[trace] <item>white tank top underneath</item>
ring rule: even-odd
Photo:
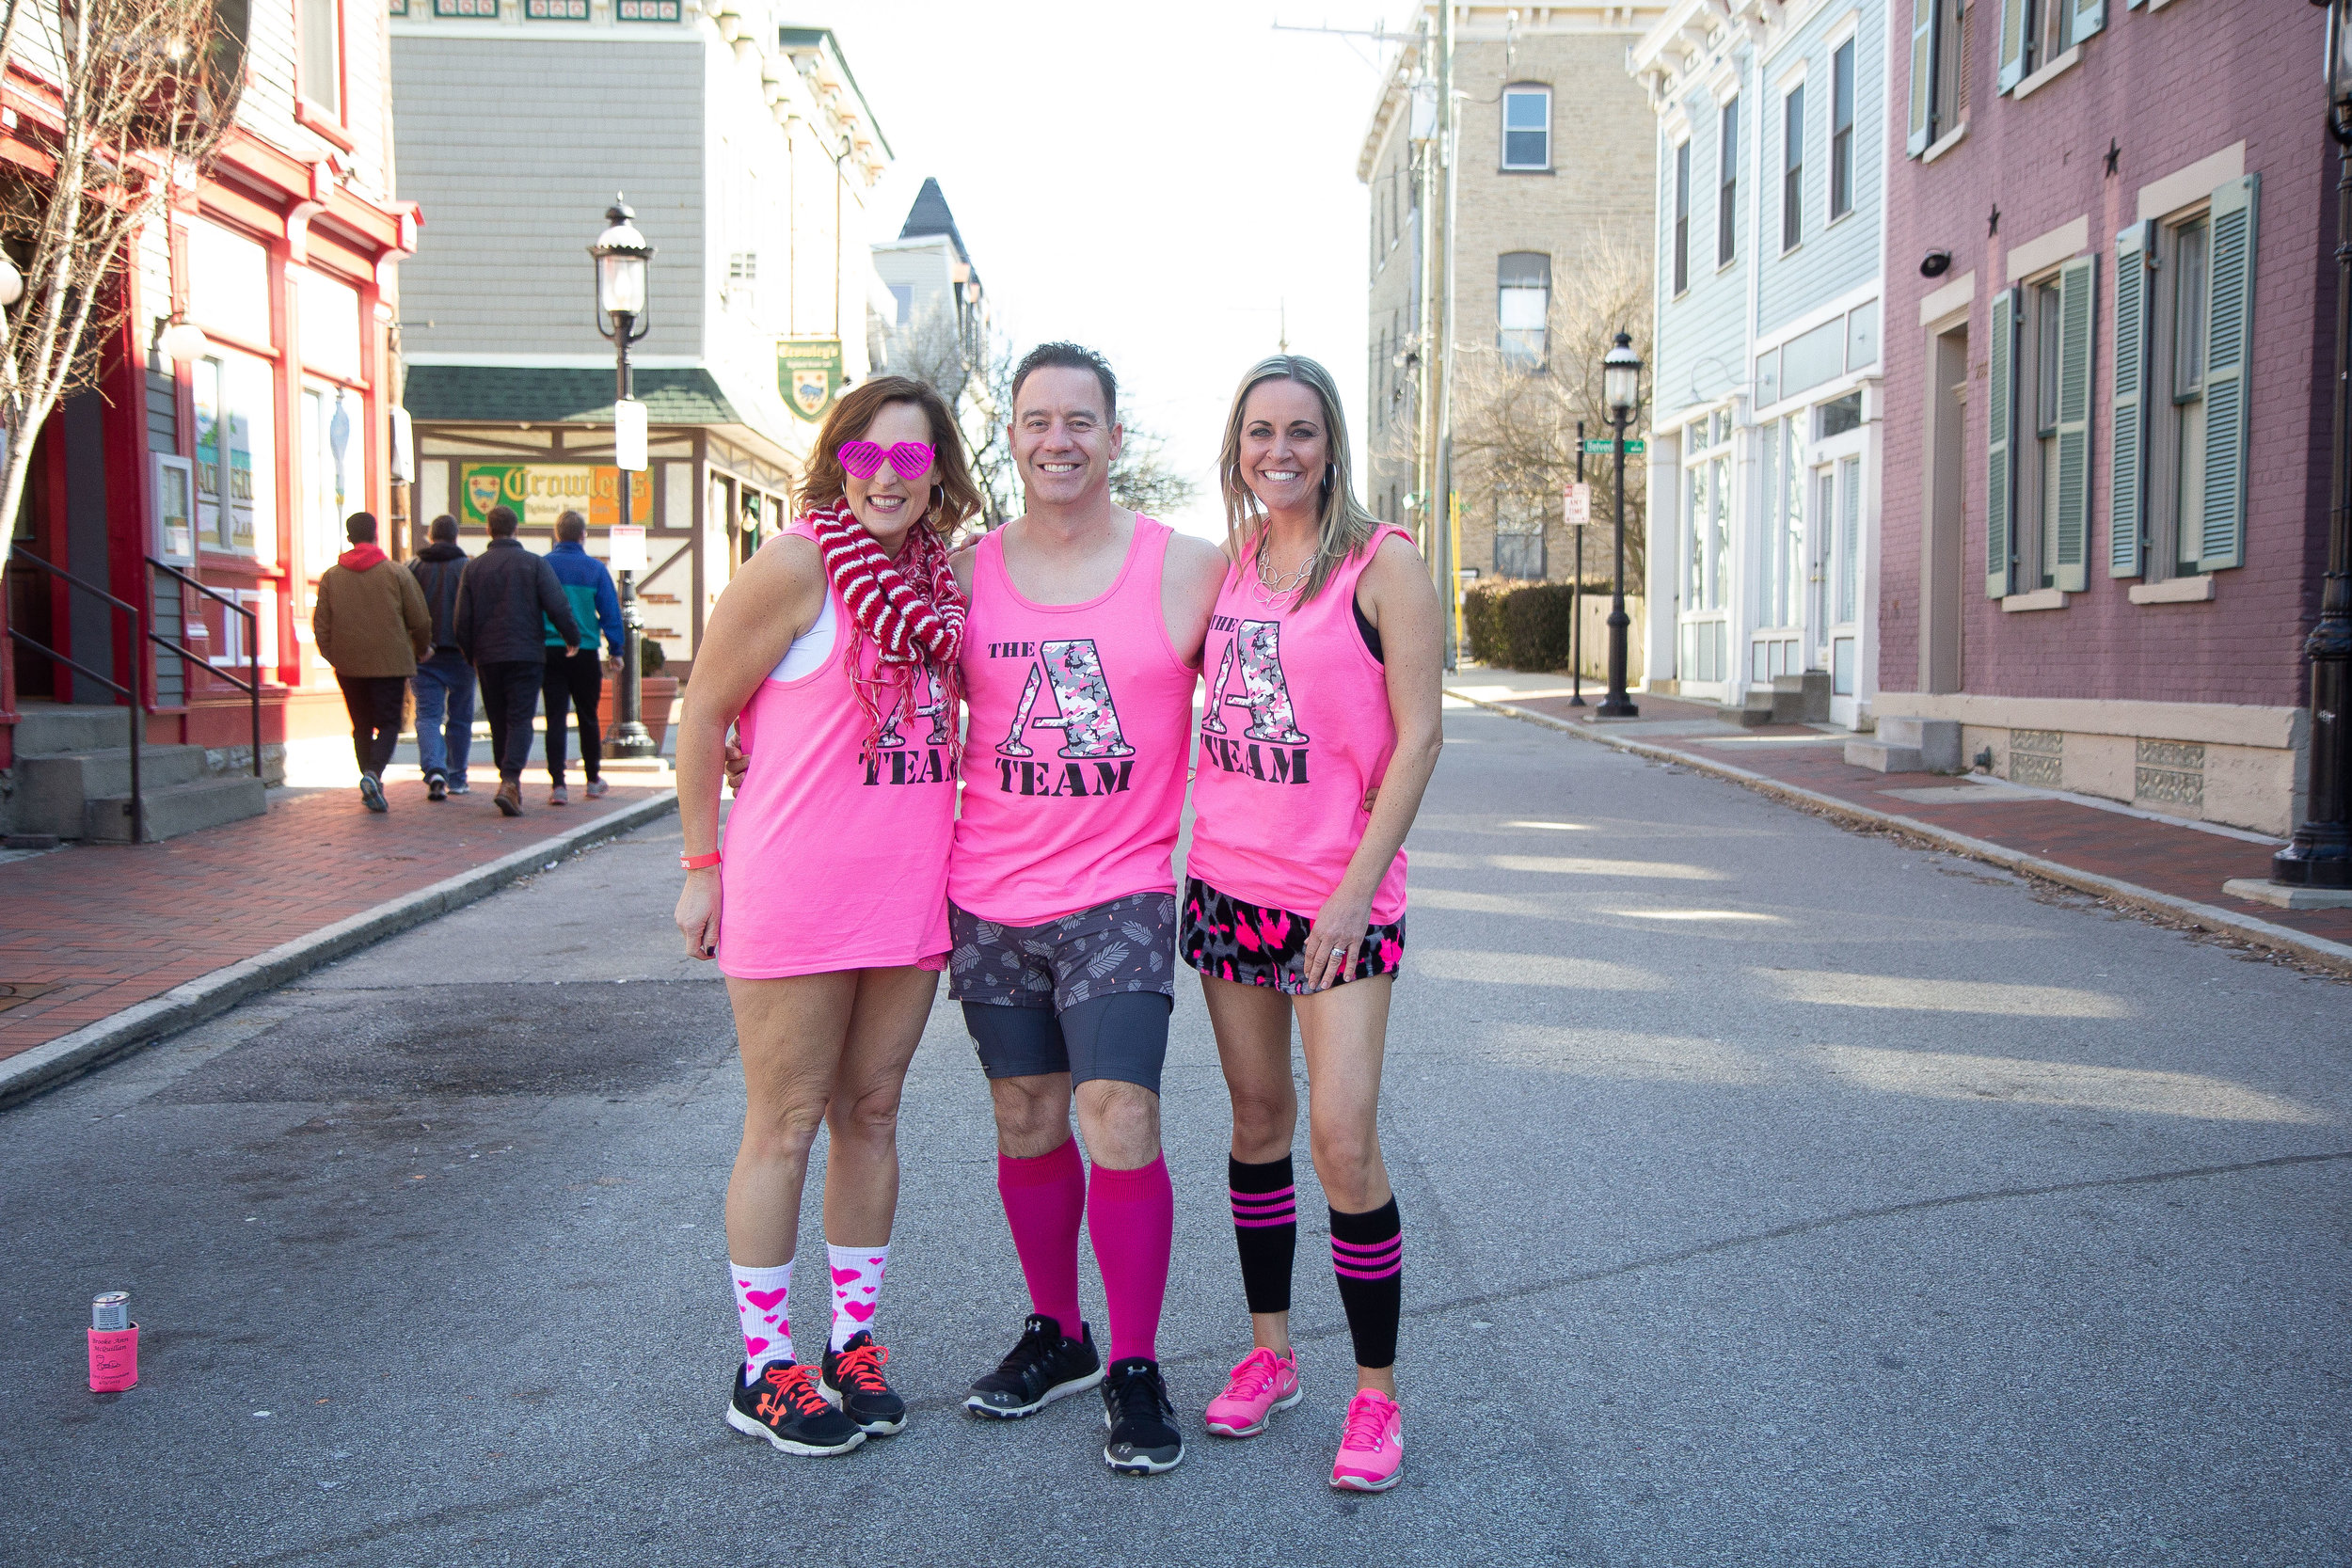
[[[794,640],[783,659],[771,670],[769,679],[779,682],[788,682],[802,678],[818,670],[833,654],[836,630],[835,596],[830,589],[825,593],[818,620],[808,630]]]

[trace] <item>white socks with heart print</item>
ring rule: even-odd
[[[834,1300],[829,1348],[838,1353],[857,1333],[870,1328],[887,1262],[888,1243],[861,1248],[838,1246],[829,1243],[827,1248]]]
[[[730,1276],[743,1337],[746,1384],[756,1381],[764,1365],[777,1361],[791,1363],[794,1359],[787,1317],[787,1305],[793,1264],[789,1261],[769,1268],[748,1268],[730,1262]]]

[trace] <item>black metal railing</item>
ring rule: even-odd
[[[11,551],[10,561],[47,572],[69,587],[91,595],[128,617],[131,658],[130,684],[124,685],[10,626],[8,632],[14,641],[112,690],[126,702],[129,720],[130,836],[134,844],[145,842],[143,793],[141,787],[141,752],[146,708],[139,692],[142,657],[145,644],[140,609],[40,558],[18,548]]]
[[[218,591],[207,587],[189,575],[154,557],[147,557],[148,567],[165,573],[180,584],[219,603],[245,620],[244,646],[248,659],[248,678],[242,678],[181,641],[177,642],[153,630],[147,633],[147,640],[199,666],[247,694],[251,717],[252,771],[257,780],[263,776],[262,736],[261,668],[257,611]]]

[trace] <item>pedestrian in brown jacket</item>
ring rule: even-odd
[[[316,647],[335,671],[350,714],[362,800],[372,813],[389,810],[380,778],[397,745],[407,680],[432,650],[433,625],[430,610],[413,575],[391,562],[377,545],[378,520],[363,511],[346,519],[346,534],[352,546],[321,577],[312,625]]]

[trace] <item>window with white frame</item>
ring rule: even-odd
[[[1689,229],[1691,162],[1690,143],[1687,138],[1675,148],[1673,182],[1672,293],[1677,295],[1687,291],[1689,284]]]
[[[1998,91],[2007,94],[2026,78],[2058,64],[2066,53],[2104,28],[2107,0],[2003,0],[1999,26],[2000,66],[1998,75]]]
[[[1498,261],[1498,344],[1506,357],[1531,366],[1544,363],[1548,351],[1547,326],[1551,285],[1550,258],[1542,252],[1505,253]]]
[[[1789,88],[1783,101],[1783,165],[1781,178],[1781,247],[1784,252],[1797,247],[1803,240],[1803,180],[1804,150],[1804,86],[1802,80]]]
[[[1679,606],[1682,617],[1681,676],[1689,680],[1714,683],[1728,678],[1727,657],[1728,546],[1733,514],[1732,466],[1727,410],[1692,421],[1683,431],[1682,578]]]
[[[1967,79],[1964,68],[1968,54],[1963,0],[1911,0],[1912,21],[1907,153],[1915,158],[1959,129],[1965,121]]]
[[[1717,245],[1718,267],[1730,264],[1737,255],[1737,197],[1739,144],[1739,99],[1736,95],[1723,103],[1719,112]]]
[[[2112,443],[2109,499],[2109,575],[2159,580],[2236,567],[2244,562],[2246,451],[2249,425],[2245,388],[2259,176],[2226,181],[2204,200],[2156,221],[2134,224],[2118,234]]]
[[[2090,478],[2090,395],[2095,259],[2085,256],[1994,296],[1989,369],[1987,593],[1996,599],[2050,589],[2078,593],[2086,586]]]
[[[1834,52],[1832,62],[1832,107],[1829,155],[1829,218],[1833,223],[1851,211],[1854,204],[1853,172],[1855,134],[1854,71],[1855,67],[1855,40],[1850,39]]]
[[[1546,576],[1545,511],[1540,499],[1521,491],[1506,489],[1496,496],[1494,570],[1498,577],[1539,581]]]
[[[1502,167],[1507,170],[1532,171],[1548,170],[1551,167],[1550,144],[1551,92],[1548,86],[1522,84],[1505,87],[1502,97]]]

